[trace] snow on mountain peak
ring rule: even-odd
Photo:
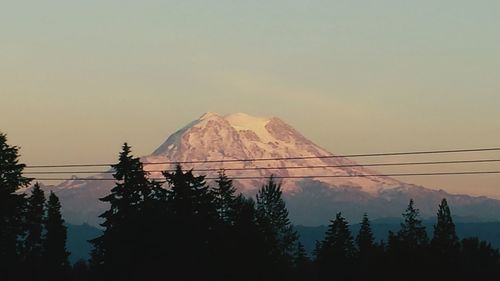
[[[211,112],[207,112],[203,114],[199,119],[200,120],[204,120],[208,119],[216,117],[214,118],[222,117],[217,113]]]
[[[143,162],[162,162],[211,161],[221,159],[290,158],[304,156],[331,156],[331,153],[316,145],[280,119],[275,117],[256,117],[243,113],[235,113],[224,116],[209,111],[172,135],[150,156],[143,157]],[[354,162],[341,157],[327,158],[286,160],[262,162],[241,162],[203,163],[195,165],[184,165],[184,168],[207,169],[232,169],[228,176],[265,177],[272,175],[286,177],[290,176],[299,177],[298,180],[283,180],[283,188],[289,191],[298,190],[301,176],[332,175],[340,176],[333,178],[314,178],[333,186],[355,186],[371,193],[375,193],[384,188],[398,186],[401,182],[385,177],[349,177],[355,174],[374,174],[373,171],[360,167],[353,166]],[[260,179],[240,181],[239,186],[244,190],[251,192],[260,187]],[[147,165],[155,170],[170,169],[170,165]],[[328,166],[324,168],[299,169],[292,168],[302,166]],[[293,167],[290,169],[281,168],[275,169],[259,169],[263,166],[270,167]],[[334,167],[338,165],[346,167]]]
[[[269,132],[266,126],[267,126],[271,119],[267,118],[250,116],[250,115],[243,113],[236,113],[225,116],[225,118],[234,129],[240,132],[251,132],[257,135],[261,142],[268,142],[275,141],[273,137]]]

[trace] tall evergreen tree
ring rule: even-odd
[[[194,176],[191,170],[184,172],[181,166],[177,165],[176,169],[173,173],[167,172],[163,173],[166,179],[168,186],[167,193],[168,207],[168,212],[167,216],[169,231],[166,233],[167,237],[167,256],[173,274],[181,274],[186,278],[214,278],[215,272],[213,265],[216,261],[213,257],[218,245],[216,232],[214,228],[217,225],[218,217],[214,202],[214,197],[205,181],[205,176]]]
[[[25,237],[22,249],[26,270],[25,272],[27,280],[32,280],[41,274],[42,268],[43,235],[45,218],[45,197],[44,192],[38,183],[36,183],[33,188],[30,195],[27,199],[25,214]]]
[[[303,266],[308,264],[310,261],[309,257],[308,257],[305,249],[303,244],[300,242],[298,242],[296,246],[296,251],[294,255],[294,266],[297,268],[303,267]]]
[[[359,279],[375,279],[378,277],[387,276],[381,269],[383,267],[384,245],[375,243],[375,238],[371,226],[370,222],[366,213],[365,213],[362,220],[360,225],[360,229],[356,238],[356,243],[358,251],[357,274],[359,277]]]
[[[297,240],[297,234],[294,230],[292,225],[288,217],[288,211],[282,196],[281,185],[276,183],[272,177],[270,177],[268,183],[261,188],[256,196],[257,206],[257,222],[264,236],[267,246],[269,250],[268,254],[271,259],[276,262],[275,267],[278,271],[286,270],[292,267],[293,255]]]
[[[434,234],[431,243],[431,251],[434,270],[436,274],[443,278],[447,277],[455,279],[459,277],[456,269],[458,265],[460,249],[460,244],[455,229],[455,224],[454,224],[451,216],[451,212],[446,200],[443,198],[439,206],[437,214],[437,221],[434,227]]]
[[[119,156],[119,162],[112,166],[115,172],[113,175],[116,180],[116,186],[112,189],[110,194],[99,200],[110,204],[110,208],[100,216],[104,221],[101,225],[105,228],[103,235],[93,240],[94,248],[92,255],[92,266],[102,279],[114,279],[131,280],[139,277],[143,273],[141,267],[143,263],[130,257],[143,256],[147,239],[143,230],[145,201],[155,195],[152,183],[148,180],[147,175],[139,158],[131,156],[131,148],[125,142]]]
[[[46,280],[59,281],[67,280],[69,276],[69,270],[70,268],[68,259],[69,253],[66,248],[67,234],[67,229],[61,214],[61,205],[57,196],[51,191],[46,205],[47,213],[47,217],[45,225],[46,227],[46,231],[44,239],[44,249],[43,254],[45,277]]]
[[[360,229],[358,234],[356,238],[356,241],[359,252],[360,257],[365,258],[363,257],[368,257],[373,253],[375,246],[374,240],[375,240],[367,214],[365,213],[363,217],[362,221],[360,225]]]
[[[446,256],[450,254],[454,255],[459,246],[459,240],[456,233],[455,226],[453,222],[450,209],[447,203],[446,199],[443,198],[438,208],[437,217],[437,222],[434,226],[434,233],[433,238],[431,242],[433,250],[435,250],[437,254],[441,255]]]
[[[16,275],[18,266],[20,261],[17,248],[18,242],[18,237],[21,233],[22,229],[22,222],[21,220],[25,202],[24,195],[16,194],[16,191],[20,188],[28,186],[32,179],[23,176],[22,173],[26,165],[19,163],[19,148],[16,146],[10,146],[7,142],[6,134],[0,133],[0,279],[9,281],[18,279]]]
[[[228,280],[265,280],[269,277],[267,273],[267,266],[270,261],[266,254],[266,249],[263,236],[257,224],[255,202],[252,198],[246,198],[240,194],[235,198],[234,209],[233,226],[228,238],[234,241],[233,251],[230,256],[232,258],[230,263],[223,265],[228,269],[234,269],[233,273],[234,278],[228,278]],[[252,267],[252,271],[247,269]]]
[[[410,199],[409,204],[407,208],[403,214],[404,221],[401,225],[401,230],[397,233],[402,242],[410,249],[417,249],[415,248],[426,246],[428,242],[428,237],[426,232],[425,227],[422,223],[418,209],[414,207],[414,203],[413,199]]]
[[[395,269],[391,274],[395,274],[395,278],[400,275],[406,272],[411,272],[413,273],[406,278],[410,280],[418,280],[426,276],[426,272],[419,269],[422,268],[431,268],[431,260],[428,249],[428,239],[425,227],[423,224],[419,214],[419,210],[414,205],[414,201],[411,199],[407,208],[402,215],[403,215],[404,220],[401,224],[401,228],[396,235],[390,235],[389,240],[389,247],[388,252],[390,260],[393,262]]]
[[[233,213],[236,188],[233,185],[232,180],[228,178],[223,170],[219,172],[218,178],[216,181],[216,186],[212,190],[218,215],[222,222],[226,224],[231,224],[232,222]]]
[[[303,281],[312,279],[311,278],[311,272],[310,270],[311,262],[307,254],[303,244],[300,242],[298,242],[296,247],[296,251],[294,255],[294,276],[293,280]]]
[[[321,243],[318,253],[317,260],[321,280],[332,278],[332,274],[343,280],[351,279],[353,276],[353,271],[354,260],[356,253],[353,238],[349,229],[348,223],[341,213],[337,213],[335,220],[332,220],[329,226],[324,239]]]

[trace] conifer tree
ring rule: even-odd
[[[359,232],[356,238],[356,242],[358,247],[360,257],[368,257],[373,251],[375,247],[374,240],[375,240],[373,234],[371,227],[370,222],[366,213],[363,216],[363,218],[361,223]]]
[[[300,242],[298,242],[296,246],[296,251],[294,255],[294,266],[297,268],[301,267],[309,263],[310,261],[306,253],[306,251],[303,244]]]
[[[297,235],[288,217],[288,211],[282,196],[281,186],[274,181],[273,177],[270,177],[268,183],[261,188],[256,196],[257,204],[257,222],[266,242],[269,252],[269,257],[277,263],[276,267],[278,271],[287,268],[291,268],[293,259],[293,255],[297,240]]]
[[[233,212],[236,188],[233,185],[232,180],[228,178],[223,170],[219,172],[218,178],[216,181],[216,186],[212,190],[218,215],[221,220],[224,224],[231,224],[232,222]]]
[[[70,268],[68,259],[69,253],[66,248],[67,234],[67,229],[61,214],[61,205],[57,196],[51,191],[46,205],[47,213],[47,217],[45,225],[46,227],[46,231],[44,239],[44,250],[43,252],[44,268],[46,280],[61,281],[67,280],[69,276],[69,270]]]
[[[2,275],[2,279],[8,281],[17,280],[16,274],[16,270],[19,265],[20,260],[17,247],[18,241],[18,237],[21,233],[22,229],[22,223],[21,219],[25,203],[24,195],[15,193],[20,188],[28,186],[32,179],[23,176],[22,173],[26,165],[19,163],[19,148],[16,146],[10,146],[7,142],[6,134],[0,133],[0,271]]]
[[[450,209],[447,203],[446,199],[443,198],[439,206],[437,214],[437,222],[434,227],[434,233],[433,238],[431,242],[432,247],[436,252],[436,254],[442,255],[455,254],[456,249],[459,247],[459,240],[456,233],[455,226],[453,222]]]
[[[30,195],[27,200],[25,215],[25,237],[22,250],[25,265],[28,269],[24,271],[27,279],[34,279],[41,274],[42,266],[43,234],[45,218],[45,196],[43,191],[38,183],[36,183],[33,188]]]
[[[459,280],[498,280],[498,276],[500,275],[500,255],[499,250],[494,248],[491,244],[476,237],[469,237],[471,238],[466,238],[461,241],[460,260],[459,266],[455,266],[454,270],[459,272],[461,278],[456,278]]]
[[[437,221],[434,227],[434,234],[431,243],[431,251],[434,270],[438,276],[456,279],[459,277],[456,268],[458,266],[460,247],[459,240],[456,233],[454,224],[451,216],[451,212],[446,200],[443,198],[439,206],[437,214]]]
[[[214,278],[215,271],[212,265],[218,260],[213,258],[213,254],[217,249],[218,244],[216,232],[214,228],[217,225],[218,217],[214,202],[214,197],[206,183],[204,176],[194,176],[191,170],[184,172],[181,166],[177,165],[176,169],[173,173],[167,172],[163,173],[166,179],[168,186],[167,193],[168,209],[167,218],[169,231],[166,233],[168,242],[166,252],[173,271],[179,274],[184,274],[184,278]],[[192,268],[197,268],[197,270],[192,270]]]
[[[298,242],[296,247],[296,251],[294,255],[294,280],[310,280],[311,278],[310,270],[309,270],[311,262],[307,254],[303,244],[300,242]]]
[[[320,278],[323,279],[331,277],[334,271],[336,272],[335,276],[337,276],[341,279],[348,279],[353,276],[351,271],[353,268],[355,255],[356,255],[353,238],[349,229],[348,223],[341,213],[337,213],[335,220],[332,220],[329,226],[324,239],[321,243],[317,258],[318,267],[319,267]]]
[[[100,216],[105,221],[101,224],[105,229],[102,235],[92,241],[94,247],[91,264],[100,277],[105,280],[111,278],[115,279],[130,280],[137,278],[142,272],[141,263],[130,257],[143,256],[146,249],[144,245],[147,241],[143,226],[145,202],[155,195],[153,185],[147,178],[147,172],[144,171],[142,162],[131,155],[131,148],[125,142],[119,156],[119,162],[112,166],[115,172],[113,176],[116,181],[116,186],[112,189],[110,194],[99,200],[109,203],[110,208]]]
[[[414,201],[411,199],[407,208],[402,215],[403,215],[404,220],[401,224],[401,228],[396,235],[389,237],[389,249],[390,257],[393,262],[396,269],[393,274],[408,272],[412,272],[412,276],[408,276],[410,280],[417,280],[425,277],[426,272],[416,268],[431,268],[431,259],[429,255],[428,243],[428,239],[425,227],[423,224],[419,214],[419,210],[414,205]]]
[[[233,275],[236,278],[230,278],[227,280],[264,280],[269,277],[267,274],[267,266],[269,262],[264,244],[264,238],[256,222],[256,216],[255,201],[251,198],[246,198],[240,194],[235,198],[233,218],[234,223],[231,229],[231,237],[227,237],[234,241],[233,251],[231,255],[232,259],[230,264],[225,267],[234,269]],[[252,267],[252,271],[247,269]]]
[[[427,245],[428,239],[426,231],[419,214],[419,210],[414,207],[414,203],[413,199],[411,199],[407,208],[403,214],[404,221],[401,225],[401,229],[398,233],[399,239],[410,249],[416,249]]]
[[[356,241],[358,252],[357,273],[360,279],[366,279],[375,278],[380,275],[380,277],[385,275],[381,269],[383,263],[381,260],[383,257],[384,252],[384,248],[383,244],[379,244],[375,243],[375,238],[371,226],[370,222],[366,213],[365,213],[361,222],[359,231],[357,236]]]

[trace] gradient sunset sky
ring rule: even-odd
[[[128,140],[137,155],[149,154],[173,132],[209,110],[223,114],[239,112],[260,116],[278,116],[319,145],[336,154],[487,147],[500,147],[500,1],[331,1],[221,1],[67,1],[2,1],[0,7],[0,130],[8,135],[9,143],[21,146],[22,160],[28,164],[94,163],[115,161],[121,144]],[[481,176],[407,177],[402,180],[452,192],[500,197],[500,175]],[[383,172],[459,171],[468,170],[500,170],[500,164],[486,164],[378,169]],[[447,156],[368,159],[355,159],[361,163],[415,160],[500,158],[500,153],[490,152]]]

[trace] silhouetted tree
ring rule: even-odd
[[[22,215],[25,202],[24,196],[15,192],[20,188],[28,186],[31,181],[30,178],[23,177],[22,172],[26,165],[19,163],[18,146],[10,146],[7,142],[6,134],[0,133],[0,269],[1,279],[8,281],[14,280],[18,280],[16,275],[20,260],[17,246],[18,244],[18,238],[22,230]]]
[[[359,252],[359,256],[362,258],[369,257],[373,253],[375,246],[374,239],[375,241],[374,236],[371,227],[370,222],[366,213],[363,216],[363,217],[362,221],[360,225],[360,229],[358,234],[356,238],[356,241]]]
[[[293,279],[296,280],[311,280],[312,276],[311,275],[311,262],[302,243],[298,242],[296,247],[296,251],[294,255],[294,270]]]
[[[375,278],[375,274],[381,273],[380,266],[381,268],[381,260],[383,257],[383,246],[376,244],[373,232],[371,226],[370,222],[366,213],[365,213],[362,220],[360,225],[360,229],[356,238],[356,242],[358,253],[357,272],[361,279],[371,278]]]
[[[461,242],[460,265],[454,269],[459,272],[462,280],[497,280],[500,273],[500,255],[497,249],[493,248],[490,243],[480,240],[476,237],[463,239]]]
[[[398,233],[399,238],[405,245],[409,249],[418,249],[416,248],[427,246],[428,242],[427,234],[425,228],[422,223],[418,209],[414,207],[414,202],[411,198],[409,204],[403,215],[404,221],[401,225],[401,229]]]
[[[459,247],[459,240],[456,233],[455,226],[453,222],[450,209],[447,203],[446,199],[442,199],[437,214],[437,222],[434,226],[434,234],[431,243],[434,250],[438,252],[435,253],[442,255],[446,255],[455,249]]]
[[[36,183],[33,188],[30,195],[27,200],[25,215],[25,237],[22,249],[24,262],[26,269],[23,274],[27,280],[32,280],[41,275],[42,273],[42,259],[43,241],[42,236],[45,219],[45,196],[43,191],[38,183]]]
[[[59,281],[68,280],[70,267],[68,259],[69,253],[66,248],[67,234],[67,229],[61,214],[61,205],[57,196],[51,191],[46,205],[47,213],[47,217],[45,225],[46,227],[46,231],[43,243],[43,261],[46,280]]]
[[[404,220],[401,224],[401,228],[396,235],[390,231],[388,241],[388,257],[394,269],[390,274],[392,274],[397,278],[407,272],[413,273],[406,278],[410,280],[418,280],[424,277],[427,272],[419,268],[430,268],[431,264],[428,249],[428,239],[426,231],[419,214],[419,210],[414,205],[414,201],[411,199],[407,208],[402,215]]]
[[[234,204],[236,188],[233,185],[232,180],[225,175],[224,171],[220,171],[218,177],[216,181],[216,186],[212,190],[215,206],[220,219],[224,224],[231,224],[232,222]]]
[[[256,197],[257,205],[257,223],[265,240],[265,245],[268,250],[268,255],[274,263],[270,265],[276,270],[276,274],[282,276],[283,273],[292,268],[293,256],[297,240],[297,235],[288,217],[288,211],[282,196],[281,186],[274,181],[273,177],[270,177],[268,183],[259,190]]]
[[[319,271],[320,280],[323,280],[331,278],[335,276],[342,280],[348,280],[353,278],[353,271],[354,261],[356,254],[353,238],[349,229],[348,223],[341,213],[337,213],[335,220],[332,220],[329,226],[324,239],[321,244],[317,254],[317,263]]]
[[[457,265],[460,247],[459,240],[456,233],[455,226],[453,222],[450,209],[445,198],[441,200],[437,214],[437,221],[434,227],[434,234],[431,243],[432,258],[435,264],[435,271],[444,275],[448,275],[455,270]]]
[[[184,172],[179,164],[173,173],[167,172],[163,173],[167,181],[168,187],[168,222],[170,230],[168,234],[167,244],[168,259],[173,273],[180,274],[186,278],[215,278],[216,271],[212,265],[219,260],[213,255],[217,250],[218,242],[215,228],[218,223],[218,217],[217,210],[214,203],[214,197],[206,183],[204,176],[194,176],[192,170]],[[192,269],[197,267],[197,271]]]
[[[99,200],[110,204],[110,208],[100,216],[104,221],[101,225],[105,228],[103,235],[93,240],[94,248],[92,255],[92,265],[101,279],[111,279],[133,280],[143,276],[142,263],[130,257],[144,256],[146,249],[143,244],[148,241],[143,227],[145,202],[154,194],[153,184],[147,179],[147,172],[144,171],[142,162],[131,155],[131,148],[125,142],[119,156],[119,162],[112,166],[115,172],[113,175],[116,180],[116,186],[112,189],[110,194]]]
[[[233,241],[232,251],[230,255],[231,259],[230,263],[225,265],[226,269],[234,269],[231,278],[227,280],[264,280],[269,277],[267,273],[267,267],[270,261],[266,251],[263,234],[261,233],[256,221],[256,214],[255,203],[252,198],[246,198],[240,194],[235,198],[233,219],[234,223],[231,232],[225,237]]]

